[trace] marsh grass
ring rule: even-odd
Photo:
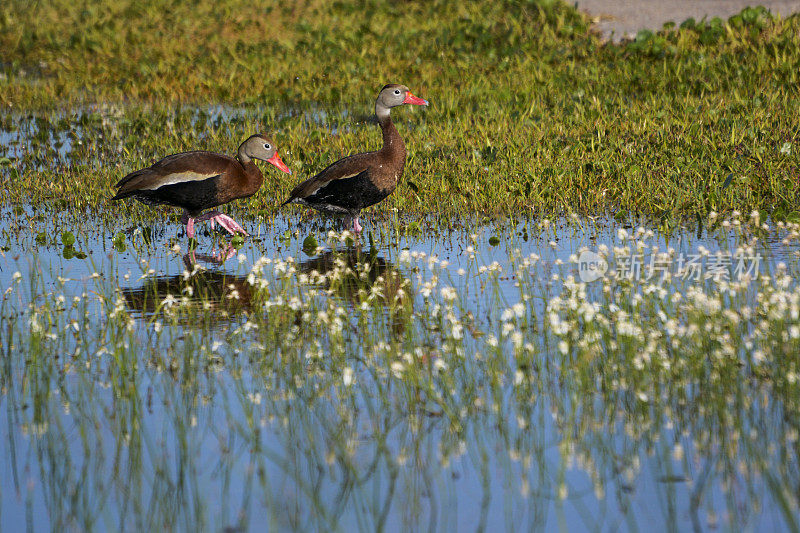
[[[200,148],[233,153],[239,142],[258,128],[273,131],[298,179],[312,175],[340,156],[377,147],[381,136],[369,122],[375,93],[385,81],[402,81],[432,102],[429,109],[400,109],[393,113],[410,151],[404,183],[380,208],[412,213],[486,214],[633,211],[676,224],[688,215],[764,209],[778,219],[797,217],[797,97],[798,17],[774,18],[762,9],[749,9],[727,21],[711,20],[639,35],[634,42],[617,45],[599,40],[579,13],[557,2],[411,2],[398,5],[368,2],[301,3],[260,8],[241,2],[181,6],[41,3],[28,10],[13,1],[0,6],[0,42],[9,53],[0,82],[4,131],[18,130],[18,146],[4,148],[4,201],[53,200],[63,208],[104,210],[111,184],[127,172],[173,152]],[[295,182],[269,173],[262,194],[243,204],[245,213],[271,213]],[[212,117],[221,102],[238,111],[232,116]],[[41,65],[32,83],[26,65]]]

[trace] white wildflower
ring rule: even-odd
[[[451,302],[455,300],[458,296],[456,288],[449,286],[451,287],[445,287],[440,290],[440,294],[445,301]]]
[[[353,369],[349,367],[345,367],[343,370],[342,375],[343,382],[345,386],[351,386],[354,381],[354,373]]]

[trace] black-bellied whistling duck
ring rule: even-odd
[[[266,161],[286,173],[291,173],[290,169],[283,163],[272,140],[261,134],[257,134],[250,137],[239,146],[237,158],[206,151],[193,151],[171,155],[144,169],[130,173],[114,185],[118,190],[112,201],[132,197],[147,204],[163,204],[183,208],[185,212],[182,218],[188,237],[193,238],[195,234],[194,223],[208,220],[218,223],[231,234],[238,232],[247,235],[246,231],[230,217],[215,210],[201,214],[204,210],[255,194],[263,183],[263,176],[253,159]]]
[[[283,204],[296,203],[307,205],[329,215],[346,215],[345,226],[349,226],[352,220],[353,230],[357,233],[362,230],[358,220],[358,215],[361,209],[380,202],[394,191],[403,173],[406,156],[405,146],[391,119],[390,112],[391,108],[405,104],[428,105],[426,100],[414,96],[406,85],[388,84],[380,91],[375,106],[375,110],[383,135],[383,147],[377,151],[357,154],[340,159],[315,176],[301,183],[292,190],[289,199]]]

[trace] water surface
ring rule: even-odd
[[[329,231],[331,224],[314,218],[244,219],[251,237],[221,265],[213,257],[227,250],[226,237],[201,231],[197,250],[191,251],[179,225],[167,220],[147,228],[121,219],[116,227],[63,215],[44,217],[29,207],[2,212],[4,249],[0,262],[2,302],[2,406],[0,523],[5,528],[260,530],[266,523],[277,529],[593,529],[792,529],[798,527],[798,348],[800,332],[796,228],[757,225],[747,217],[710,221],[664,234],[646,222],[579,218],[506,220],[488,224],[368,217],[360,245]],[[597,251],[610,267],[601,279],[583,283],[580,257]],[[704,270],[683,277],[678,269],[696,255]],[[744,278],[735,272],[736,257],[751,265],[758,263]],[[73,246],[64,246],[63,230],[76,236]],[[625,268],[641,253],[641,270]]]

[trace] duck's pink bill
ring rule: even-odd
[[[291,171],[286,164],[282,161],[277,152],[272,157],[266,161],[270,163],[275,166],[282,171],[291,175]]]
[[[409,91],[406,96],[403,102],[404,104],[423,105],[427,106],[429,102],[421,98],[415,96]]]

